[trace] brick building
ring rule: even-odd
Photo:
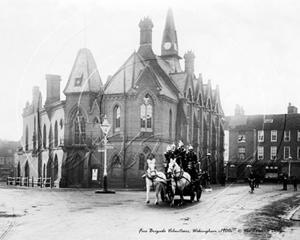
[[[14,169],[15,153],[17,152],[17,148],[20,146],[20,142],[10,141],[5,141],[0,139],[0,181],[6,181],[7,179],[7,177],[12,177],[14,174]]]
[[[300,178],[300,114],[297,113],[297,108],[289,104],[287,114],[261,115],[244,115],[243,109],[237,105],[235,111],[235,116],[226,117],[226,123],[225,127],[229,134],[229,143],[228,178],[234,180],[243,180],[247,178],[251,168],[263,177],[267,181],[278,181],[279,174],[284,173]]]
[[[153,23],[149,18],[145,18],[139,22],[140,34],[140,46],[137,52],[133,52],[115,74],[103,85],[102,81],[92,54],[88,49],[80,49],[76,58],[67,83],[63,91],[67,100],[61,101],[59,97],[60,87],[60,77],[56,75],[46,75],[47,85],[47,99],[42,109],[40,92],[35,86],[34,90],[32,104],[28,104],[24,110],[24,152],[19,159],[24,173],[26,164],[30,170],[28,175],[52,176],[56,186],[65,187],[101,187],[103,176],[103,153],[98,150],[103,148],[103,134],[99,126],[106,115],[111,127],[107,137],[110,147],[107,151],[108,166],[108,185],[114,187],[144,187],[144,181],[141,177],[144,172],[144,165],[150,153],[155,153],[158,169],[162,169],[164,151],[168,145],[181,140],[187,145],[191,144],[201,160],[202,170],[209,170],[213,182],[217,182],[223,171],[224,131],[222,120],[224,115],[222,110],[218,86],[212,89],[210,80],[204,85],[201,74],[197,77],[194,72],[194,53],[189,51],[184,55],[185,65],[183,71],[180,62],[181,58],[178,53],[178,43],[172,10],[169,9],[167,16],[161,47],[161,55],[154,54],[152,47],[152,35]]]

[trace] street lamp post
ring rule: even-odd
[[[95,191],[95,193],[115,193],[115,191],[108,191],[107,186],[107,145],[108,141],[107,139],[107,135],[110,129],[111,125],[108,123],[106,115],[105,114],[104,120],[102,124],[100,124],[100,127],[104,135],[104,150],[97,150],[100,152],[104,151],[104,165],[103,182],[103,190],[99,191]]]
[[[210,161],[211,153],[208,152],[207,155],[207,171],[209,175],[210,168],[209,170]]]
[[[288,177],[290,180],[291,172],[291,163],[292,159],[291,155],[289,155],[288,160]]]

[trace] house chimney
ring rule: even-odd
[[[193,73],[194,71],[194,62],[195,56],[193,52],[192,51],[188,51],[184,56],[185,62],[185,72],[189,72]]]
[[[287,109],[288,114],[297,114],[297,108],[296,107],[291,105],[291,103],[289,103],[289,105]]]
[[[235,116],[241,116],[245,115],[245,113],[243,107],[239,106],[241,105],[236,104],[235,112]]]
[[[47,93],[45,105],[49,105],[55,102],[60,101],[60,86],[61,76],[57,75],[46,74],[47,87],[46,92]]]
[[[139,25],[140,29],[140,46],[152,46],[152,29],[154,26],[150,18],[148,17],[140,21]]]

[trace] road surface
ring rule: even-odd
[[[142,191],[126,190],[116,190],[116,194],[95,194],[95,189],[54,189],[33,187],[6,186],[2,184],[0,188],[0,239],[15,240],[61,240],[81,240],[114,239],[122,240],[147,239],[223,239],[299,239],[300,233],[299,221],[290,220],[291,215],[296,208],[300,206],[300,193],[292,191],[292,186],[286,191],[281,190],[281,185],[263,184],[250,195],[248,184],[235,184],[223,186],[212,186],[213,192],[203,192],[199,202],[187,203],[183,206],[170,208],[169,203],[162,202],[158,205],[154,205],[154,192],[150,193],[150,204],[145,204],[146,193]]]

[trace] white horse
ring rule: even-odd
[[[183,193],[184,195],[184,189],[188,187],[191,187],[191,178],[189,173],[183,171],[183,169],[176,163],[176,159],[171,159],[169,164],[168,171],[172,176],[171,183],[173,195],[172,197],[170,207],[174,206],[174,199],[175,197],[176,189],[178,190],[180,197],[181,201],[180,205],[184,203]],[[191,188],[191,197],[192,199],[194,196],[192,198],[192,196],[194,193],[193,192]]]
[[[163,190],[165,194],[166,181],[166,177],[164,173],[156,170],[155,163],[155,159],[151,160],[147,159],[148,168],[145,174],[146,176],[146,202],[147,204],[150,203],[149,196],[150,189],[151,187],[155,187],[155,194],[156,198],[155,203],[157,206],[159,199],[159,193]]]

